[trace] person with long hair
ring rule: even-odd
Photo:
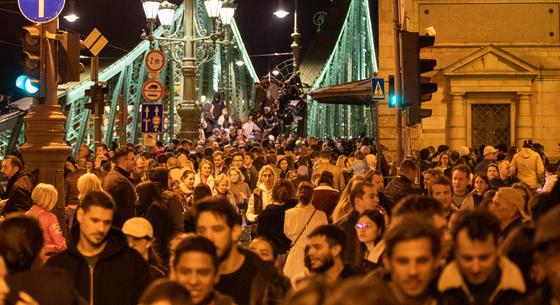
[[[142,213],[140,215],[149,221],[153,228],[153,235],[156,241],[155,246],[156,250],[161,256],[164,262],[167,262],[169,258],[169,254],[167,246],[169,241],[172,237],[173,227],[173,222],[169,211],[162,197],[156,184],[150,181],[146,181],[136,185],[136,191]]]
[[[383,240],[385,229],[385,212],[380,208],[377,209],[364,211],[359,217],[355,227],[358,238],[364,249],[364,257],[361,266],[365,271],[373,270],[381,266],[382,262],[382,256],[385,250],[385,244]]]
[[[207,184],[212,190],[214,182],[214,179],[212,175],[213,171],[213,163],[208,160],[204,159],[200,162],[199,166],[199,170],[197,174],[195,176],[195,180],[194,185],[198,185],[200,183]]]
[[[174,191],[180,195],[183,208],[183,216],[187,210],[191,208],[193,204],[193,194],[195,183],[195,172],[190,168],[184,168],[180,180],[175,185]]]
[[[356,175],[351,178],[349,182],[341,193],[340,197],[336,206],[332,214],[332,223],[336,223],[338,221],[343,218],[353,210],[350,200],[350,193],[353,187],[358,183],[364,181],[364,177],[361,175]]]
[[[258,181],[257,186],[254,190],[249,200],[248,207],[246,215],[248,221],[254,222],[260,212],[273,202],[272,197],[272,189],[274,184],[276,180],[276,172],[273,167],[269,165],[264,165],[261,169],[258,174]]]
[[[480,206],[483,199],[484,195],[491,187],[490,181],[487,175],[483,173],[476,173],[472,181],[472,187],[473,189],[463,202],[460,209],[461,211],[468,210],[476,208]]]
[[[312,204],[314,188],[312,184],[308,182],[302,182],[298,187],[296,195],[298,203],[294,208],[289,209],[285,212],[284,229],[284,234],[291,242],[291,247],[288,253],[284,269],[284,275],[291,279],[303,272],[304,267],[305,248],[307,241],[307,235],[319,226],[328,224],[327,218],[324,212],[315,209]]]
[[[285,157],[278,160],[277,165],[278,170],[277,175],[280,178],[278,179],[282,179],[286,178],[287,174],[292,168],[290,163],[288,159],[287,158],[289,157]]]
[[[228,176],[230,184],[229,189],[233,194],[236,200],[236,203],[239,210],[246,211],[249,198],[251,194],[249,187],[249,185],[245,182],[245,178],[239,168],[235,167],[231,167],[228,172]]]
[[[228,177],[226,174],[222,173],[222,174],[217,175],[214,180],[213,194],[214,196],[218,196],[226,198],[234,208],[237,212],[239,210],[238,209],[235,197],[233,193],[229,190],[229,185],[230,185]]]
[[[295,195],[295,191],[291,182],[286,179],[281,179],[274,183],[272,191],[272,197],[273,203],[269,205],[261,212],[257,218],[257,236],[264,236],[271,240],[276,246],[280,254],[286,253],[290,247],[290,242],[283,233],[284,223],[284,217],[286,210],[296,205]]]

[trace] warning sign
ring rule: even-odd
[[[384,84],[384,79],[382,78],[372,78],[372,86],[371,84],[372,90],[372,100],[377,101],[381,101],[385,100],[385,96],[384,89],[385,91]]]
[[[150,50],[146,56],[145,63],[146,61],[146,66],[149,70],[153,72],[157,72],[161,70],[164,67],[165,63],[165,57],[164,53],[158,50]]]

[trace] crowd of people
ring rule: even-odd
[[[220,93],[215,93],[211,102],[204,104],[200,119],[199,138],[222,143],[229,143],[234,142],[239,144],[251,141],[259,142],[265,139],[272,139],[283,138],[290,133],[290,127],[294,122],[298,127],[298,133],[301,129],[300,124],[306,109],[303,97],[302,85],[298,74],[285,81],[282,86],[275,85],[274,89],[270,88],[271,80],[269,76],[263,76],[260,82],[255,84],[255,98],[253,106],[248,116],[241,118],[232,118],[226,105]]]
[[[93,150],[82,144],[76,158],[68,158],[65,170],[65,190],[38,181],[34,175],[26,172],[19,156],[5,156],[1,170],[8,183],[0,199],[0,303],[25,305],[74,304],[106,305],[127,304],[166,305],[170,304],[207,305],[351,305],[410,305],[423,304],[459,305],[560,304],[560,184],[556,184],[558,168],[547,160],[541,146],[525,140],[521,149],[486,145],[479,149],[439,147],[422,149],[396,165],[386,159],[382,147],[365,138],[349,139],[286,138],[223,143],[209,138],[194,144],[188,140],[177,140],[151,148],[132,144],[111,149],[101,143]],[[65,213],[61,213],[60,195],[63,191]]]

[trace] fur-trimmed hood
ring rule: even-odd
[[[526,286],[521,272],[517,266],[507,258],[502,255],[499,259],[498,265],[502,273],[498,285],[490,297],[489,301],[491,304],[500,291],[511,290],[524,294],[526,291]],[[467,296],[472,303],[474,298],[468,288],[464,280],[458,265],[456,261],[453,261],[445,267],[438,281],[437,287],[439,292],[443,293],[448,290],[453,289],[461,289]]]

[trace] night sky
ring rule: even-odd
[[[108,63],[121,57],[134,47],[140,40],[139,36],[145,25],[145,17],[139,0],[77,0],[75,7],[80,19],[74,23],[70,23],[63,19],[60,20],[60,28],[66,30],[83,34],[82,40],[96,26],[108,39],[111,46],[107,46],[100,55],[103,62]],[[235,17],[249,55],[257,55],[278,52],[291,52],[290,46],[292,39],[290,35],[293,29],[293,14],[289,15],[282,20],[272,14],[278,5],[278,0],[239,0]],[[4,59],[0,66],[0,94],[9,94],[15,99],[21,97],[20,90],[14,86],[15,79],[22,71],[21,63],[23,59],[21,51],[21,44],[17,37],[21,35],[20,27],[31,23],[22,16],[15,0],[0,0],[0,17],[2,29],[0,33],[0,58]],[[299,30],[302,35],[303,56],[308,51],[316,35],[317,28],[313,23],[313,15],[320,11],[327,11],[331,0],[299,0]],[[254,57],[252,60],[258,75],[265,75],[271,67],[290,57]],[[284,6],[288,11],[292,11],[294,4],[293,0],[283,0]],[[171,0],[178,5],[182,0]]]

